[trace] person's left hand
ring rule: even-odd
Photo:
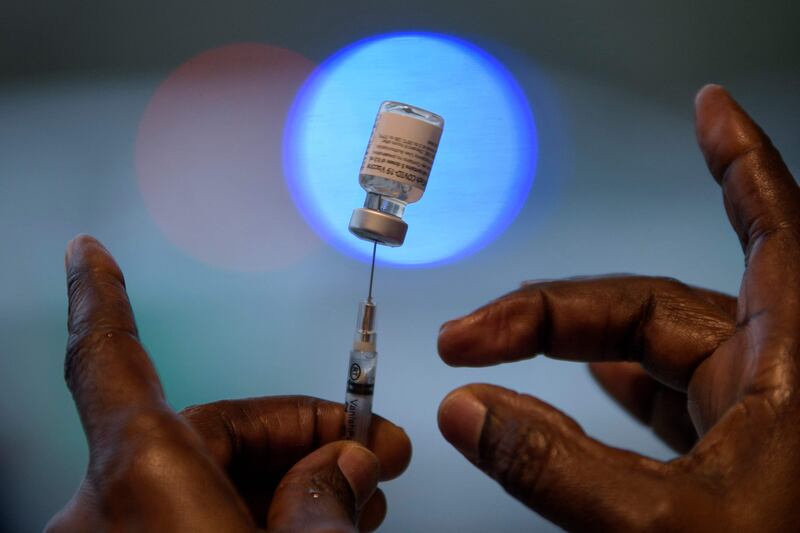
[[[344,415],[342,404],[305,397],[272,397],[218,402],[189,408],[176,415],[167,405],[158,376],[139,339],[121,271],[107,250],[93,238],[80,236],[67,245],[66,264],[69,298],[69,338],[64,374],[76,404],[89,443],[90,457],[86,477],[71,501],[48,523],[47,531],[95,531],[119,529],[149,531],[251,531],[259,527],[282,531],[348,531],[377,528],[386,513],[386,501],[376,482],[396,477],[405,470],[411,455],[411,443],[402,428],[374,415],[370,435],[370,450],[353,442],[341,441]]]
[[[440,405],[438,422],[444,437],[474,464],[530,508],[568,531],[691,531],[782,532],[798,530],[800,490],[800,282],[800,188],[770,139],[722,86],[708,85],[695,98],[697,139],[711,173],[720,185],[727,215],[744,251],[745,267],[737,298],[669,279],[638,276],[591,277],[532,282],[462,318],[444,324],[437,346],[444,361],[455,366],[483,366],[521,360],[541,353],[554,358],[589,362],[597,379],[612,397],[683,455],[665,462],[601,443],[585,433],[575,420],[535,397],[489,384],[471,384],[451,392]]]

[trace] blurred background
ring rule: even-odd
[[[723,83],[764,127],[796,173],[800,167],[800,7],[786,2],[497,1],[315,2],[55,2],[5,0],[0,21],[0,375],[0,530],[35,532],[68,500],[82,478],[88,456],[79,420],[63,381],[66,303],[62,256],[66,242],[77,233],[90,233],[106,244],[123,268],[142,335],[174,408],[225,398],[296,393],[341,400],[357,301],[365,295],[368,270],[362,252],[332,235],[346,227],[349,211],[363,201],[356,175],[379,99],[403,99],[444,115],[447,124],[426,197],[406,211],[411,229],[403,253],[380,250],[376,284],[380,358],[374,410],[405,427],[415,446],[408,473],[384,486],[390,503],[384,531],[551,531],[557,529],[518,503],[451,449],[435,427],[438,402],[452,388],[471,381],[491,382],[534,394],[572,415],[593,437],[658,458],[671,458],[670,451],[613,405],[593,383],[584,365],[537,359],[488,369],[452,369],[436,357],[438,325],[514,288],[523,280],[615,272],[666,275],[735,294],[744,263],[736,240],[727,223],[718,188],[708,174],[694,142],[692,98],[704,82]],[[364,46],[389,43],[373,63],[350,62]],[[302,97],[332,111],[324,117],[293,112]],[[330,145],[317,145],[305,130],[323,136],[348,131]],[[320,158],[334,152],[329,179],[320,180]],[[309,187],[331,200],[320,205],[297,192]]]

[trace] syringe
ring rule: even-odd
[[[375,316],[376,308],[372,298],[372,291],[377,243],[374,243],[373,250],[368,299],[359,303],[358,315],[355,335],[349,361],[347,387],[345,403],[345,439],[354,440],[366,446],[368,440],[377,358],[375,324]]]
[[[373,242],[372,260],[368,298],[360,302],[354,342],[350,357],[345,408],[345,438],[367,444],[369,429],[377,359],[375,325],[375,305],[372,299],[372,292],[377,244],[393,247],[402,246],[409,226],[402,219],[406,206],[419,200],[424,193],[444,125],[442,117],[420,108],[398,102],[386,101],[381,104],[359,173],[359,183],[367,193],[363,207],[354,210],[349,225],[350,231],[359,238]],[[385,157],[388,152],[395,154],[389,160]]]

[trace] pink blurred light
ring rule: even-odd
[[[282,168],[282,135],[287,114],[298,88],[316,66],[308,59],[287,49],[261,44],[234,44],[203,52],[180,66],[157,88],[146,109],[140,124],[136,144],[136,167],[139,186],[148,210],[169,240],[191,256],[214,266],[236,271],[267,271],[289,267],[321,243],[298,214],[285,184]]]

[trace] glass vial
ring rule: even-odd
[[[422,196],[426,187],[444,125],[443,118],[431,112],[403,103],[385,101],[380,106],[359,174],[359,183],[367,193],[363,208],[354,210],[350,223],[350,231],[361,238],[390,246],[400,246],[404,241],[407,225],[402,219],[406,205],[418,201]]]

